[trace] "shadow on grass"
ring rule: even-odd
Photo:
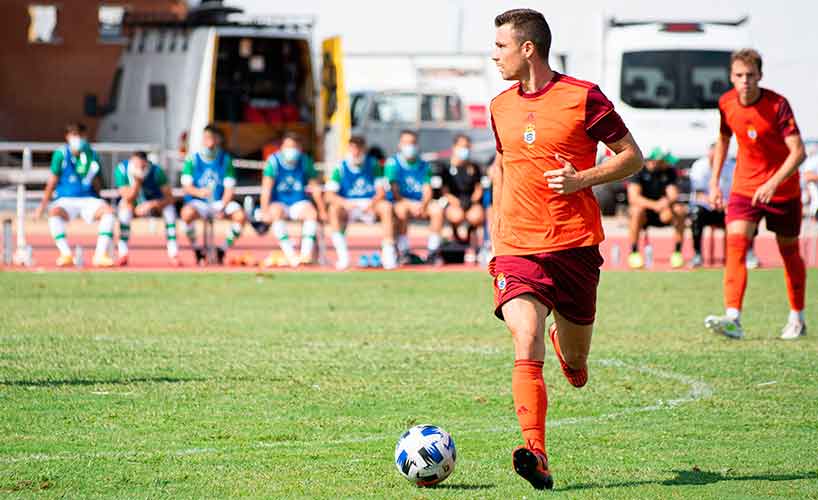
[[[106,380],[100,379],[74,379],[20,380],[0,380],[0,386],[15,387],[50,387],[73,386],[115,385],[126,385],[142,383],[181,383],[203,381],[208,380],[204,378],[186,378],[159,376],[157,377],[138,377]]]
[[[649,481],[632,481],[613,483],[588,483],[572,485],[557,489],[561,491],[626,487],[632,487],[644,485],[683,486],[688,485],[706,485],[726,481],[780,481],[813,480],[818,479],[818,472],[814,472],[787,474],[766,474],[740,475],[728,475],[721,473],[695,469],[693,470],[672,470],[676,475],[673,479]]]
[[[448,484],[440,484],[433,487],[432,489],[439,489],[462,490],[466,491],[471,490],[483,490],[492,489],[496,487],[494,484],[469,484],[455,483],[451,484],[447,483]]]

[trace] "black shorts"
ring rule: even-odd
[[[665,227],[670,225],[670,223],[663,223],[660,218],[658,213],[652,210],[648,209],[646,211],[646,221],[643,227]]]

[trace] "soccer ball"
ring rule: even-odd
[[[400,437],[395,448],[395,461],[397,470],[409,481],[420,487],[433,486],[445,480],[454,470],[456,458],[456,450],[454,441],[450,434],[437,426],[429,425],[419,425],[411,428]]]

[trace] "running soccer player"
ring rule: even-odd
[[[394,238],[392,204],[385,200],[385,179],[382,167],[375,157],[365,154],[366,142],[362,136],[352,136],[349,141],[347,157],[334,169],[325,187],[329,206],[329,219],[332,230],[332,241],[337,253],[336,269],[346,269],[349,265],[349,256],[345,233],[347,224],[351,221],[374,221],[375,216],[380,218],[384,233],[382,245],[382,261],[385,269],[393,269],[398,265],[394,246]]]
[[[98,194],[101,186],[100,165],[97,155],[87,142],[86,127],[82,124],[74,123],[66,126],[65,131],[66,144],[52,154],[51,174],[45,187],[43,198],[35,213],[36,218],[41,217],[47,207],[49,228],[60,254],[56,262],[58,267],[68,267],[74,265],[71,249],[66,239],[65,230],[65,223],[79,217],[89,224],[99,220],[97,246],[91,263],[97,267],[111,267],[114,263],[108,251],[112,238],[114,219],[112,208]],[[56,194],[56,199],[51,202],[52,194]]]
[[[115,183],[121,198],[117,211],[120,229],[117,265],[122,266],[127,265],[129,252],[128,243],[130,236],[130,225],[134,216],[139,217],[161,216],[165,221],[167,253],[172,266],[177,267],[181,265],[178,255],[178,247],[176,237],[176,221],[177,215],[170,186],[164,171],[157,165],[149,161],[145,152],[140,151],[132,154],[130,158],[119,163],[114,171]]]
[[[397,250],[402,259],[408,260],[409,252],[408,226],[411,219],[428,219],[430,223],[427,248],[428,252],[427,261],[432,262],[437,258],[441,242],[441,232],[443,224],[443,207],[437,203],[432,203],[431,166],[420,158],[417,142],[417,133],[410,130],[404,130],[400,132],[398,152],[385,162],[385,175],[390,184],[390,189],[387,194],[387,200],[394,204],[394,212],[396,220]]]
[[[217,257],[220,264],[224,262],[225,253],[231,248],[240,235],[246,219],[243,209],[233,198],[236,179],[231,155],[221,148],[223,137],[221,130],[213,125],[207,125],[204,130],[202,141],[203,149],[189,156],[183,166],[181,182],[185,194],[184,199],[185,204],[181,211],[181,218],[185,223],[187,236],[194,248],[197,262],[204,261],[204,250],[196,245],[195,220],[213,218],[227,219],[231,221],[224,244],[217,248]]]
[[[596,85],[553,72],[548,62],[552,34],[542,13],[528,9],[514,9],[495,17],[496,37],[493,58],[503,79],[519,81],[493,99],[490,106],[498,158],[494,179],[494,219],[492,223],[492,240],[496,255],[488,267],[494,279],[495,315],[505,322],[513,337],[515,356],[512,378],[513,402],[525,444],[513,450],[513,469],[536,489],[553,488],[545,444],[547,393],[542,374],[546,317],[553,312],[555,320],[548,332],[565,378],[575,387],[584,387],[588,378],[587,360],[595,316],[596,294],[602,260],[598,246],[603,239],[600,209],[590,187],[628,177],[642,166],[641,152],[613,106]],[[595,166],[597,146],[601,140],[615,153],[603,163]]]
[[[311,263],[319,220],[326,221],[327,217],[317,173],[311,157],[302,151],[300,137],[293,133],[286,133],[282,141],[280,150],[269,157],[263,173],[260,200],[260,208],[265,222],[272,224],[272,230],[290,266],[295,267],[302,263],[307,264]],[[286,220],[302,221],[300,259],[296,254],[294,247],[288,236]],[[274,264],[272,253],[264,262],[265,267],[270,267]],[[308,198],[307,187],[309,187],[312,201]]]
[[[806,271],[799,249],[802,206],[798,167],[805,157],[805,149],[790,105],[784,97],[758,85],[762,75],[762,58],[756,50],[742,49],[732,54],[730,79],[734,87],[719,99],[721,119],[720,136],[715,145],[712,177],[710,183],[710,204],[719,210],[724,204],[719,185],[722,168],[732,135],[736,136],[738,151],[732,186],[726,209],[727,249],[724,283],[725,312],[723,316],[710,315],[705,320],[706,328],[734,339],[743,339],[744,333],[740,322],[742,305],[747,282],[746,256],[761,218],[766,219],[766,227],[776,234],[777,244],[785,266],[786,283],[791,311],[781,334],[782,339],[795,339],[806,334],[804,318]]]

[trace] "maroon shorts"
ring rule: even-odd
[[[752,198],[737,194],[731,194],[729,198],[726,213],[726,223],[736,220],[751,221],[757,225],[763,217],[766,221],[766,227],[771,231],[782,237],[796,237],[800,235],[802,206],[800,198],[796,198],[782,202],[773,202],[766,204],[758,203],[753,207]]]
[[[596,308],[596,294],[600,276],[600,268],[604,261],[597,245],[570,249],[554,252],[520,256],[498,256],[494,258],[490,268],[494,281],[495,315],[503,321],[502,307],[507,301],[524,294],[531,294],[550,309],[554,310],[573,323],[580,325],[586,325],[594,323]]]

